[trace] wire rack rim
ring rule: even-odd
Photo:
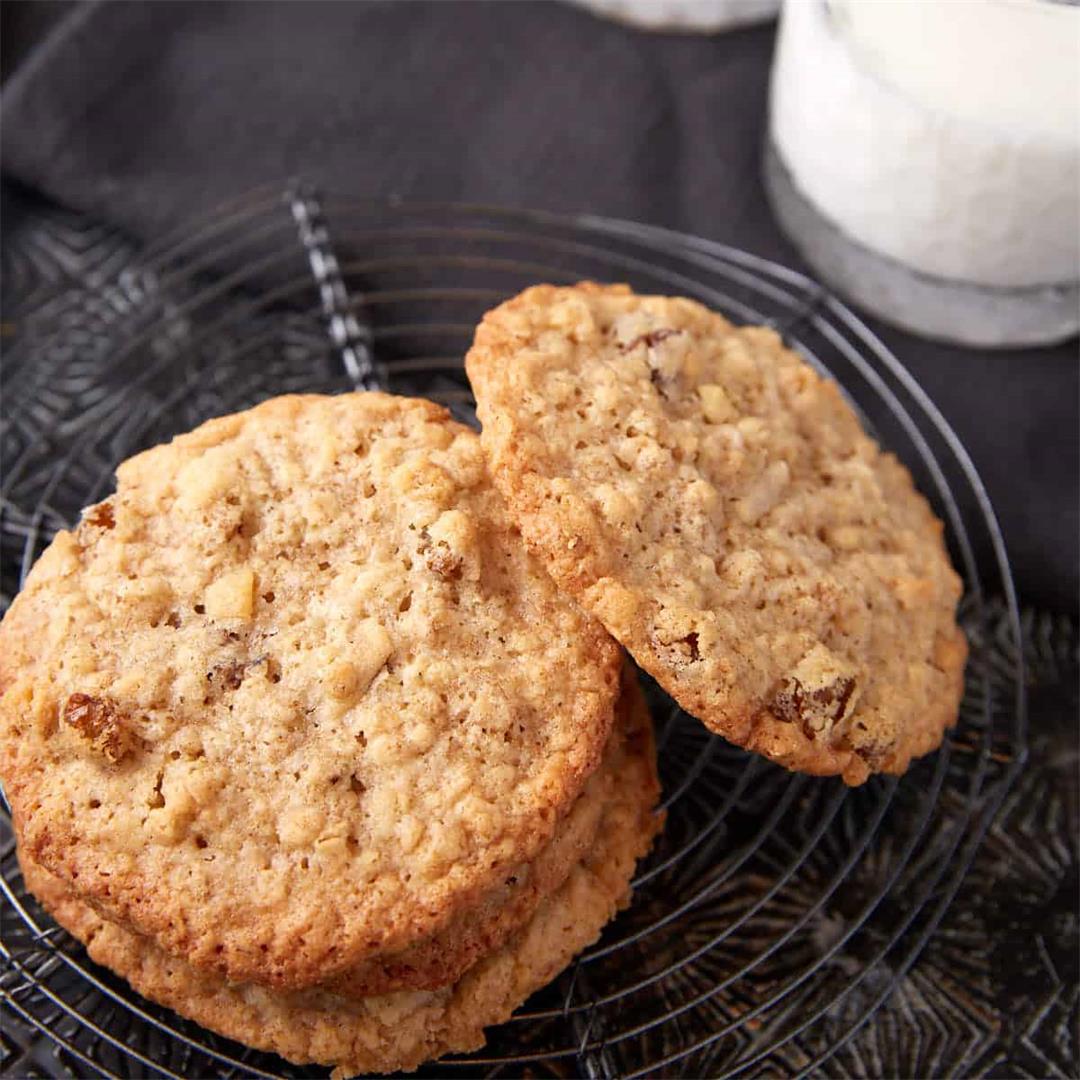
[[[362,207],[366,214],[380,213],[397,221],[403,233],[452,239],[469,237],[490,244],[519,241],[538,249],[594,259],[644,277],[670,283],[694,295],[715,297],[714,306],[758,315],[758,309],[701,280],[704,273],[748,290],[756,300],[785,309],[789,315],[778,324],[787,334],[800,324],[810,327],[857,370],[879,401],[883,401],[930,471],[948,509],[953,535],[960,537],[976,614],[982,615],[984,603],[980,579],[963,518],[934,451],[912,414],[927,422],[974,494],[980,515],[975,526],[990,532],[996,568],[1004,592],[1010,633],[1017,644],[1021,639],[1015,592],[999,528],[979,477],[955,434],[910,374],[862,321],[827,292],[800,273],[715,242],[655,227],[591,215],[564,215],[474,204],[406,203],[399,200],[365,200],[331,195],[321,200],[311,187],[304,190],[304,199],[316,199],[329,233],[353,238],[377,233],[385,238],[392,230],[349,231],[348,212]],[[585,1000],[573,1002],[579,987],[586,988],[585,967],[633,943],[647,938],[710,896],[725,879],[711,881],[688,901],[644,927],[586,953],[574,966],[562,1008],[519,1013],[513,1020],[519,1023],[559,1017],[584,1021],[571,1045],[505,1057],[449,1059],[442,1064],[461,1067],[494,1066],[575,1057],[588,1073],[609,1073],[603,1051],[679,1016],[712,997],[776,951],[819,911],[861,858],[893,802],[899,782],[885,781],[884,793],[841,864],[814,902],[779,939],[770,939],[768,948],[721,982],[657,1015],[617,1031],[596,1028],[599,1007],[613,1004],[679,970],[737,930],[783,888],[844,804],[846,793],[839,789],[831,798],[830,809],[770,890],[732,925],[653,975],[614,991],[585,991]],[[992,788],[983,786],[989,767],[996,692],[986,673],[981,675],[983,718],[981,745],[967,774],[969,790],[947,851],[969,853],[966,859],[942,858],[917,891],[919,898],[874,959],[839,997],[846,997],[898,943],[908,927],[925,916],[926,926],[911,943],[878,1002],[885,998],[914,960],[958,888],[967,862],[1023,763],[1026,752],[1026,714],[1021,651],[1017,649],[1011,677],[1016,677],[1014,709],[1010,711],[1017,748]],[[250,236],[229,236],[230,230],[258,226],[260,214],[273,214],[257,235],[270,238],[291,225],[286,208],[296,189],[285,194],[266,188],[253,204],[245,197],[185,231],[176,248],[151,244],[142,254],[165,268],[182,253],[192,261],[162,282],[185,280],[210,265],[223,252],[243,250]],[[789,996],[821,969],[864,924],[911,862],[911,856],[941,804],[940,797],[952,757],[948,740],[935,761],[930,797],[923,801],[916,826],[896,863],[842,935],[822,957],[757,1004],[754,1011],[630,1075],[644,1075],[682,1060]],[[420,300],[487,301],[496,290],[451,287],[411,289],[397,286],[337,297],[338,307],[356,314],[377,305]],[[445,264],[501,270],[539,269],[578,279],[561,268],[503,258],[463,255],[442,257]],[[211,299],[225,297],[251,273],[250,265],[200,289],[178,309],[189,314]],[[744,862],[771,833],[773,825],[805,782],[796,776],[786,783],[783,796],[740,854]],[[254,1070],[254,1064],[214,1052],[213,1046],[191,1039],[168,1023],[144,1015],[155,1028],[232,1069]],[[346,260],[341,268],[350,275],[393,266],[412,267],[440,256]],[[101,988],[116,1004],[138,1013],[137,1005],[104,985],[55,942],[38,943]],[[447,226],[403,225],[425,214],[442,214],[453,220],[494,219],[525,231],[519,232],[470,224]],[[668,796],[670,805],[676,805],[704,773],[716,748],[713,742]],[[156,414],[135,419],[125,433],[148,430],[163,412],[189,392],[194,375],[157,406]],[[675,866],[722,825],[725,810],[666,860]],[[783,1038],[734,1063],[735,1072],[743,1071],[797,1035],[813,1020],[814,1016]],[[462,322],[428,323],[413,336],[461,335],[469,328]],[[277,287],[275,300],[312,287],[311,275],[297,275]],[[215,323],[202,327],[193,340],[205,340],[238,316],[232,307]],[[267,296],[261,293],[257,300],[237,298],[244,318],[267,309]],[[25,555],[32,555],[42,523],[41,506],[25,536]],[[384,341],[409,334],[408,323],[379,327]],[[27,925],[35,925],[4,879],[3,890]],[[387,370],[402,372],[417,369],[419,357],[387,363]],[[754,759],[741,770],[737,789],[744,790],[758,763]],[[641,874],[638,885],[645,890],[664,868],[651,867]],[[689,276],[655,260],[659,252],[697,276]],[[443,399],[467,400],[467,394],[447,390]],[[943,878],[947,882],[936,904],[930,901]],[[850,1026],[842,1041],[849,1040],[864,1020]],[[208,238],[216,245],[211,255],[200,247]],[[425,357],[450,365],[458,357]],[[725,875],[733,875],[741,860],[737,855]],[[673,731],[674,713],[661,737]],[[527,232],[529,228],[546,230],[542,236]],[[600,247],[602,240],[622,247]],[[108,478],[99,475],[95,490]],[[291,253],[298,250],[292,235]],[[569,240],[559,230],[578,238]]]

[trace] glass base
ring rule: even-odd
[[[1080,283],[1022,288],[1000,288],[964,283],[918,273],[855,242],[828,220],[799,192],[786,166],[770,140],[766,150],[764,166],[766,190],[781,227],[825,282],[880,318],[919,335],[961,345],[988,348],[1048,345],[1063,342],[1080,331]]]

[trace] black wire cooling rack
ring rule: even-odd
[[[900,778],[875,778],[860,788],[790,774],[724,743],[651,687],[668,823],[663,839],[638,874],[634,903],[564,975],[491,1033],[485,1051],[423,1069],[430,1076],[776,1076],[889,1070],[888,1061],[928,1059],[896,1048],[938,1038],[933,1057],[962,1073],[976,1049],[951,1037],[949,1020],[928,1024],[910,970],[942,918],[1026,756],[1025,693],[1019,617],[1001,537],[981,483],[957,438],[911,376],[853,313],[798,273],[712,242],[618,221],[449,205],[409,205],[318,196],[301,186],[252,194],[197,224],[140,250],[107,229],[93,237],[94,258],[72,285],[42,232],[29,254],[6,268],[8,286],[23,284],[21,302],[4,316],[16,331],[5,356],[2,450],[2,590],[7,602],[53,534],[108,491],[118,461],[207,419],[282,392],[380,387],[443,401],[461,420],[476,422],[461,360],[482,312],[535,281],[626,280],[639,290],[691,295],[736,320],[772,324],[813,364],[836,377],[874,435],[904,460],[946,524],[950,550],[967,584],[961,614],[973,647],[960,721],[940,750]],[[20,1058],[36,1075],[206,1077],[324,1076],[229,1042],[139,998],[44,916],[22,887],[7,820],[2,814],[3,1000],[12,1022],[41,1033],[46,1051]],[[886,1030],[875,1032],[876,1065],[867,1066],[860,1040],[879,1005],[891,997]]]

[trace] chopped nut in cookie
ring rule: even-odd
[[[352,693],[357,697],[366,690],[394,651],[390,636],[376,619],[367,619],[358,625],[355,643],[356,647]]]
[[[330,697],[338,701],[352,701],[358,694],[359,674],[356,665],[346,660],[340,660],[330,666],[326,674],[325,683],[327,691]]]
[[[479,557],[476,542],[476,527],[469,515],[457,508],[444,512],[430,525],[421,530],[419,550],[424,557],[426,565],[436,575],[446,581],[457,581],[463,577],[474,581],[479,579]]]
[[[781,460],[771,463],[756,484],[741,498],[735,501],[735,509],[740,520],[745,524],[754,524],[777,505],[790,479],[790,469],[786,462]]]
[[[655,347],[670,337],[682,331],[672,328],[660,328],[639,335],[621,346],[622,351],[627,352],[640,345],[644,345],[650,349]]]
[[[703,414],[707,422],[711,424],[722,424],[732,422],[738,418],[738,413],[723,387],[717,384],[703,384],[696,389],[701,400]]]
[[[445,540],[439,540],[425,550],[425,560],[429,569],[440,578],[450,581],[460,578],[462,570],[462,559],[454,554]]]
[[[218,577],[206,590],[203,599],[206,613],[213,618],[251,618],[254,606],[255,583],[253,571],[248,567],[242,567]]]

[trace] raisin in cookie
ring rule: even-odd
[[[573,288],[535,287],[484,316],[467,360],[490,465],[527,542],[559,584],[602,622],[685,708],[725,737],[793,769],[861,782],[873,771],[903,773],[912,758],[935,749],[956,717],[967,647],[954,616],[961,587],[942,542],[943,529],[899,462],[868,438],[835,384],[819,376],[768,329],[735,326],[691,300],[637,296],[624,286],[582,285]]]
[[[370,956],[395,953],[437,932],[504,886],[508,874],[543,851],[599,762],[613,720],[620,652],[601,627],[560,594],[515,536],[487,476],[478,437],[430,402],[373,394],[284,397],[212,422],[121,465],[116,495],[86,512],[77,530],[60,533],[38,562],[0,628],[0,771],[27,854],[107,916],[155,940],[164,950],[227,978],[295,988],[331,981]]]
[[[261,987],[228,983],[167,955],[151,941],[111,923],[22,853],[26,883],[62,925],[86,944],[91,958],[125,977],[137,991],[226,1036],[300,1063],[315,1062],[337,1065],[337,1076],[408,1069],[448,1052],[473,1050],[484,1044],[484,1027],[504,1021],[529,995],[555,977],[580,950],[592,942],[619,907],[625,905],[636,860],[647,851],[662,819],[653,810],[658,793],[650,722],[636,684],[627,688],[632,697],[629,728],[617,732],[616,770],[622,781],[609,794],[595,848],[584,856],[558,891],[544,901],[525,927],[501,949],[483,959],[452,987],[432,992],[402,992],[356,1000],[319,990],[277,992]]]

